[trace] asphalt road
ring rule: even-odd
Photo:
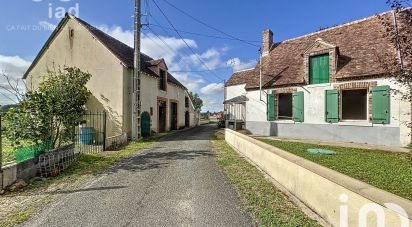
[[[250,226],[254,225],[250,217],[244,210],[235,192],[225,178],[219,171],[209,138],[215,127],[210,125],[206,125],[168,136],[144,153],[126,160],[110,170],[105,174],[89,184],[78,192],[69,192],[50,205],[30,221],[24,224],[28,226]]]

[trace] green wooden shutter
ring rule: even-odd
[[[372,88],[372,122],[375,124],[389,124],[390,122],[390,87],[388,86],[377,86]]]
[[[304,92],[297,92],[293,94],[293,120],[296,122],[304,122]]]
[[[275,94],[272,93],[267,95],[267,120],[270,121],[275,121]]]
[[[310,84],[328,83],[329,81],[329,56],[328,54],[326,55],[322,55],[310,57],[309,71],[310,73]]]
[[[325,116],[326,122],[333,123],[338,123],[339,121],[339,94],[338,90],[326,90],[325,112]]]

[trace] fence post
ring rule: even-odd
[[[106,151],[106,143],[107,131],[106,127],[107,115],[106,111],[104,111],[103,114],[103,151]]]

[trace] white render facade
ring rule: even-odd
[[[248,132],[254,135],[271,136],[286,138],[307,139],[314,140],[338,142],[348,142],[399,147],[411,144],[411,129],[407,126],[411,121],[411,105],[409,101],[402,99],[401,94],[391,93],[390,104],[390,119],[389,124],[373,124],[369,119],[365,120],[342,120],[337,123],[328,123],[325,118],[325,91],[332,89],[337,85],[348,84],[344,82],[342,83],[332,83],[316,85],[310,85],[299,87],[290,87],[293,89],[304,92],[304,122],[295,122],[292,120],[283,120],[267,121],[267,105],[266,94],[272,92],[272,89],[262,90],[262,100],[260,100],[260,90],[246,91],[245,84],[226,87],[227,99],[230,99],[240,95],[245,95],[248,99],[245,105],[246,111],[245,127]],[[399,90],[399,85],[388,79],[378,79],[372,80],[356,81],[359,82],[376,82],[377,86],[388,85],[393,89]]]
[[[101,112],[106,111],[108,115],[107,132],[107,137],[118,136],[126,133],[130,138],[132,134],[132,107],[133,49],[95,28],[78,18],[68,15],[60,23],[57,28],[44,46],[31,66],[26,73],[24,78],[29,89],[35,90],[47,72],[62,69],[67,66],[74,66],[90,73],[92,77],[86,85],[92,94],[87,104],[88,112]],[[187,89],[178,81],[167,72],[167,67],[163,59],[154,60],[142,53],[141,88],[141,113],[148,113],[150,117],[150,131],[156,133],[179,129],[186,127],[193,127],[199,124],[199,114],[195,109],[189,97]],[[159,100],[164,101],[165,109],[163,115],[164,127],[159,130]],[[172,126],[171,114],[169,110],[172,104],[176,104],[176,125]],[[159,89],[161,71],[165,72],[165,91]],[[187,123],[186,117],[190,117]]]
[[[402,57],[389,37],[380,18],[385,18],[392,22],[393,29],[412,29],[406,26],[402,13],[387,12],[380,15],[329,28],[310,34],[276,43],[273,39],[273,32],[268,29],[263,32],[262,55],[255,68],[234,73],[225,85],[225,109],[228,122],[242,122],[247,132],[256,135],[323,141],[357,143],[401,147],[409,145],[411,141],[411,101],[402,98],[411,92],[404,86],[396,82],[389,74],[382,62],[396,62],[400,68],[410,68],[412,64]],[[244,116],[238,116],[238,109],[243,109]]]

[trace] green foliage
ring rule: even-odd
[[[195,109],[196,110],[200,111],[202,109],[203,105],[203,101],[199,96],[199,95],[192,92],[189,92],[190,99],[191,99]]]
[[[83,120],[82,116],[86,113],[86,109],[85,105],[90,94],[85,85],[91,77],[91,74],[83,72],[77,68],[66,67],[63,71],[54,72],[50,72],[40,84],[38,89],[27,93],[24,100],[15,108],[11,109],[5,114],[4,118],[6,126],[5,135],[11,141],[13,146],[19,146],[22,140],[29,141],[35,144],[50,144],[51,149],[57,147],[70,140],[75,127],[80,124]]]

